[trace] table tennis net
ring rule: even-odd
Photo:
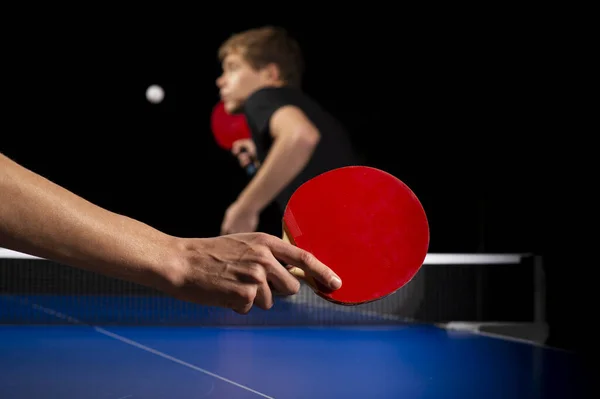
[[[227,309],[203,306],[174,299],[155,290],[129,282],[70,267],[54,262],[0,249],[0,324],[65,324],[80,323],[96,325],[246,325],[267,326],[377,324],[390,324],[419,321],[428,322],[442,322],[454,320],[487,321],[491,320],[530,321],[533,317],[532,291],[534,282],[532,256],[504,254],[496,255],[474,254],[430,254],[416,277],[396,293],[377,302],[351,307],[334,305],[315,295],[308,286],[303,286],[297,295],[290,297],[278,297],[273,308],[267,311],[255,308],[247,315],[239,315]]]

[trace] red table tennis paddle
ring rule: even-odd
[[[318,295],[331,302],[343,305],[355,305],[375,301],[390,295],[408,283],[417,274],[425,259],[429,244],[429,228],[426,214],[419,200],[407,185],[389,173],[374,168],[362,166],[349,166],[326,172],[306,182],[295,191],[285,209],[283,219],[284,240],[313,254],[341,277],[343,284],[340,289],[332,292],[298,268],[293,267],[288,269],[292,274],[308,283]]]
[[[231,151],[234,142],[238,140],[251,138],[251,133],[244,114],[230,114],[225,110],[223,102],[219,101],[213,109],[211,116],[211,128],[214,137],[218,145],[227,151]],[[253,160],[245,169],[248,175],[253,175],[257,170]]]

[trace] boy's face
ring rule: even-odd
[[[263,87],[274,84],[267,68],[260,70],[254,70],[239,52],[232,52],[225,57],[222,64],[223,72],[221,76],[217,79],[216,84],[220,91],[220,96],[228,113],[233,113],[240,112],[247,98],[254,92]]]

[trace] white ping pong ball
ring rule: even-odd
[[[152,85],[147,88],[146,93],[146,97],[148,101],[154,104],[160,103],[163,100],[164,96],[164,90],[158,85]]]

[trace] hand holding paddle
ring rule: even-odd
[[[211,129],[214,137],[218,145],[227,151],[231,151],[235,142],[240,140],[251,139],[251,131],[243,114],[229,114],[225,109],[223,102],[219,101],[214,107],[211,116]],[[245,167],[246,173],[250,176],[254,175],[256,171],[255,159],[251,159],[251,162]],[[242,151],[246,150],[242,147]]]

